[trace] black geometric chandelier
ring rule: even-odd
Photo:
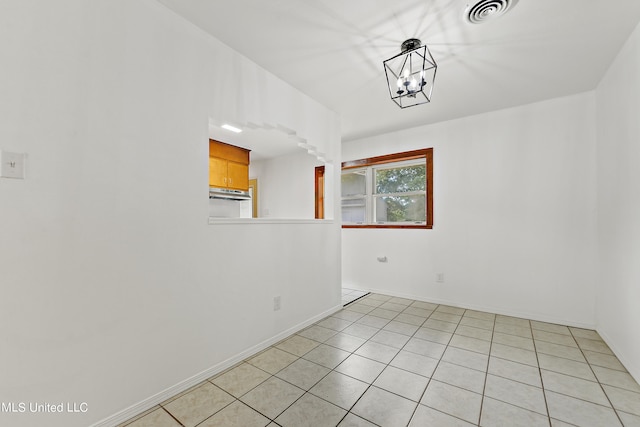
[[[391,99],[401,108],[409,107],[430,102],[437,65],[426,45],[422,46],[419,39],[412,38],[403,42],[401,46],[401,53],[383,62]]]

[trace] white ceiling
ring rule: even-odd
[[[594,89],[610,64],[640,19],[640,0],[520,0],[508,14],[479,25],[468,24],[463,18],[465,7],[474,0],[229,0],[157,0],[293,86],[340,114],[343,141],[510,107]],[[428,45],[439,66],[431,103],[401,110],[389,98],[382,62],[398,53],[402,42],[415,36]]]
[[[299,152],[303,149],[298,146],[298,140],[278,129],[246,128],[239,134],[209,123],[209,138],[222,142],[251,150],[250,157],[251,161],[268,159]]]

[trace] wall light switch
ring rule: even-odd
[[[19,153],[15,153],[4,151],[0,151],[0,177],[7,178],[25,179],[25,154]]]

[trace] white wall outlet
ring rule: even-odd
[[[25,179],[25,154],[8,152],[6,151],[0,151],[0,177],[6,178]]]
[[[275,296],[273,299],[273,310],[275,311],[279,311],[281,308],[281,297],[279,296]]]
[[[444,273],[437,273],[436,276],[436,282],[439,283],[444,283],[445,279],[444,278]]]

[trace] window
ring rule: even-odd
[[[343,228],[433,228],[433,148],[425,149],[347,162],[342,163],[342,177],[341,181],[342,193],[341,203]]]

